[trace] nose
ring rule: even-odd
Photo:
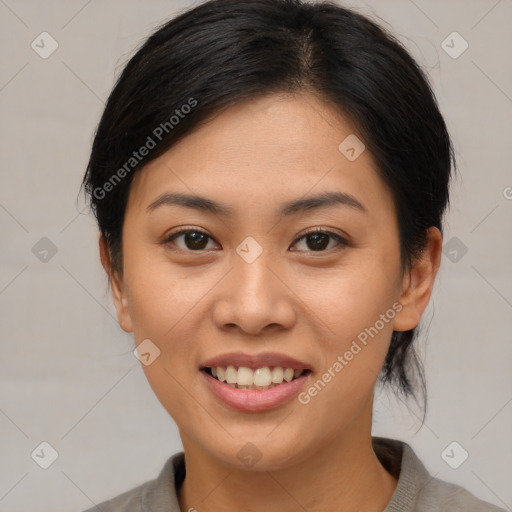
[[[223,285],[216,290],[218,294],[213,306],[213,319],[218,328],[225,331],[234,331],[238,330],[246,334],[257,335],[281,329],[290,329],[296,321],[296,309],[294,305],[294,295],[286,281],[286,276],[281,275],[276,265],[267,259],[264,252],[253,262],[249,263],[237,255],[233,259],[234,268],[227,275]]]

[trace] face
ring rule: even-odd
[[[227,465],[240,466],[245,451],[256,450],[259,469],[284,468],[328,449],[336,439],[370,433],[372,393],[394,330],[406,330],[415,327],[428,300],[431,282],[413,274],[401,272],[397,218],[391,193],[379,177],[371,154],[366,149],[356,158],[341,142],[357,133],[351,121],[311,95],[272,95],[238,104],[205,123],[133,177],[123,229],[123,274],[112,276],[114,298],[121,327],[134,335],[136,344],[146,343],[143,369],[158,399],[177,423],[185,449],[195,449]]]

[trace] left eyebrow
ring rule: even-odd
[[[314,209],[325,208],[331,206],[342,205],[367,213],[367,210],[363,204],[353,196],[349,194],[341,192],[325,192],[320,194],[292,201],[283,205],[279,213],[282,218],[296,213]]]
[[[278,216],[283,217],[292,215],[301,212],[333,206],[342,205],[367,213],[367,210],[363,204],[353,196],[349,194],[341,192],[326,192],[316,195],[291,201],[283,204],[277,212]],[[220,215],[226,217],[234,217],[234,212],[233,208],[223,203],[215,201],[211,199],[196,195],[166,192],[162,194],[146,208],[149,213],[162,205],[176,205]]]

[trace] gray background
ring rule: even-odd
[[[77,196],[95,128],[110,89],[128,57],[157,24],[191,4],[186,1],[70,1],[0,0],[0,103],[1,111],[0,234],[0,318],[1,332],[0,383],[0,510],[9,512],[80,511],[156,476],[167,458],[181,447],[176,427],[153,394],[133,353],[133,340],[119,329],[97,253],[96,225]],[[512,511],[512,337],[512,187],[512,65],[511,0],[435,1],[380,1],[347,3],[362,12],[376,16],[401,39],[429,73],[456,147],[460,174],[452,189],[452,207],[447,218],[443,262],[431,302],[424,319],[425,334],[420,345],[426,364],[430,409],[422,429],[418,409],[380,391],[375,410],[374,433],[409,441],[433,475],[462,485],[478,496]],[[455,440],[470,454],[458,469],[452,469],[440,454]],[[440,44],[455,30],[470,44],[459,58],[451,58]],[[30,455],[37,448],[41,461],[51,452],[37,447],[45,441],[55,448],[59,456],[48,469],[42,469]],[[58,42],[58,49],[45,60],[30,46],[33,40],[44,52],[51,48],[49,38],[40,43],[45,30]],[[448,41],[453,51],[461,50],[460,40]],[[457,460],[462,453],[457,446],[450,459]]]

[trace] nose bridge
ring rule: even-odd
[[[236,297],[239,303],[246,306],[247,301],[262,309],[270,308],[271,304],[282,291],[276,289],[275,277],[268,267],[272,264],[269,250],[265,249],[254,240],[249,237],[236,248],[236,255],[233,259],[234,271],[231,293]]]
[[[275,275],[276,270],[272,270],[275,262],[270,253],[252,239],[243,241],[237,248],[232,260],[233,267],[216,308],[214,316],[219,327],[236,324],[242,330],[255,334],[270,324],[278,324],[289,327],[294,320],[294,310],[290,295],[286,287]]]

